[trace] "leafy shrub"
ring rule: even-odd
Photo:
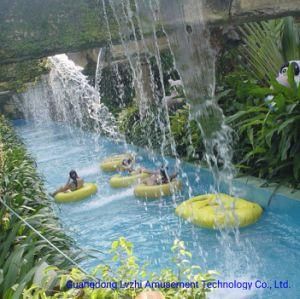
[[[73,256],[69,251],[69,247],[72,243],[70,239],[65,235],[52,211],[51,204],[43,189],[42,181],[36,171],[34,161],[28,156],[22,143],[18,140],[10,127],[3,117],[0,117],[0,146],[1,144],[0,195],[1,199],[24,219],[47,238],[51,242],[60,249]],[[14,293],[15,298],[19,298],[24,288],[30,284],[33,278],[35,272],[39,265],[46,261],[52,264],[63,267],[68,267],[69,263],[52,247],[44,240],[31,230],[0,202],[0,298],[11,298]]]
[[[151,113],[148,115],[141,121],[138,107],[134,105],[125,109],[120,113],[118,118],[120,131],[125,135],[127,141],[140,146],[145,146],[154,149],[161,149],[161,145],[164,132],[166,135],[167,141],[164,149],[166,153],[170,153],[170,142],[169,138],[170,134],[164,122],[165,132],[161,129],[156,113]],[[184,106],[183,108],[176,111],[170,117],[171,134],[175,142],[177,152],[179,156],[184,157],[190,160],[198,160],[202,158],[202,154],[204,150],[203,144],[201,138],[201,133],[197,121],[189,119],[189,106]]]
[[[190,120],[190,111],[188,106],[184,106],[182,109],[178,109],[170,118],[171,130],[175,141],[177,153],[183,157],[187,157],[189,160],[202,159],[202,155],[204,148],[201,138],[201,133],[198,125],[195,120]]]
[[[150,108],[146,116],[141,119],[140,115],[139,108],[135,103],[131,106],[123,109],[118,118],[119,127],[120,131],[124,134],[127,141],[136,145],[140,146],[144,146],[150,149],[156,150],[158,149],[162,150],[166,153],[170,152],[170,141],[169,139],[170,135],[165,119],[161,119],[162,117],[157,116],[162,112],[158,112],[156,107],[150,107]],[[162,146],[164,135],[166,138],[165,142]]]
[[[144,289],[143,282],[135,288],[119,288],[121,282],[131,282],[136,281],[140,282],[149,280],[149,282],[198,282],[199,288],[157,288],[168,299],[178,298],[183,299],[205,299],[208,291],[203,285],[203,281],[209,282],[214,280],[213,275],[217,273],[213,271],[203,274],[200,267],[191,264],[192,255],[185,247],[183,241],[175,240],[172,249],[174,256],[173,261],[175,265],[175,270],[168,269],[162,270],[159,274],[147,272],[146,265],[140,266],[133,252],[133,245],[124,238],[120,238],[112,243],[111,250],[112,259],[109,265],[105,264],[97,266],[92,272],[90,276],[83,273],[77,269],[72,269],[70,272],[59,274],[59,286],[51,296],[46,296],[47,292],[47,288],[34,285],[24,291],[24,299],[35,298],[103,298],[111,299],[113,298],[126,299],[133,298]],[[71,281],[79,286],[81,282],[86,281],[96,283],[98,279],[94,277],[100,277],[101,281],[114,283],[111,288],[100,288],[96,289],[89,288],[69,289],[65,286]],[[50,267],[46,271],[52,269],[59,271],[58,268]]]
[[[286,87],[279,84],[276,80],[272,80],[272,89],[258,86],[249,81],[244,82],[244,87],[248,95],[248,100],[240,110],[228,118],[228,122],[238,131],[240,139],[239,150],[235,154],[236,159],[245,167],[249,173],[268,179],[274,179],[281,182],[287,181],[295,186],[299,185],[300,173],[300,85],[298,88],[294,81],[294,75],[291,66],[288,71],[289,77],[290,87]],[[275,107],[269,107],[264,100],[268,95],[274,95],[273,101]]]
[[[219,103],[228,119],[228,121],[236,133],[236,142],[234,148],[234,161],[243,173],[261,177],[270,180],[295,186],[299,186],[299,163],[298,159],[300,146],[299,137],[299,92],[296,87],[290,70],[289,78],[290,88],[279,85],[275,79],[282,64],[288,60],[296,60],[300,58],[300,46],[299,39],[300,33],[299,26],[292,17],[264,22],[246,24],[239,28],[243,44],[237,49],[232,49],[225,54],[223,65],[229,64],[231,68],[228,73],[223,74],[218,92],[226,90],[228,94],[220,99]],[[269,94],[274,96],[273,103],[277,103],[274,109],[264,100]]]

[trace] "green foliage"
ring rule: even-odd
[[[28,156],[22,143],[18,140],[10,127],[6,122],[3,117],[0,117],[0,139],[1,151],[0,155],[1,159],[0,180],[0,193],[1,199],[29,223],[60,249],[73,256],[69,251],[69,247],[72,242],[64,233],[52,211],[51,204],[43,189],[42,182],[36,171],[33,160]],[[23,289],[31,283],[35,272],[38,266],[44,261],[58,266],[65,267],[69,265],[62,256],[31,230],[0,203],[0,298],[19,298]]]
[[[118,66],[116,65],[109,66],[103,69],[100,83],[101,101],[108,107],[111,112],[115,115],[120,112],[124,108],[132,104],[134,94],[134,90],[132,84],[132,76],[129,69],[127,64],[119,64]]]
[[[21,62],[13,64],[1,66],[0,71],[0,91],[8,91],[6,90],[17,92],[24,92],[26,89],[26,83],[36,82],[40,77],[40,76],[49,72],[49,69],[46,63],[47,59],[43,59],[39,60],[36,60]]]
[[[283,19],[278,21],[276,20],[257,23],[249,23],[240,28],[245,45],[241,49],[242,55],[247,58],[247,67],[254,77],[263,80],[269,80],[271,76],[275,76],[284,61],[280,49],[280,44],[283,28]]]
[[[139,146],[146,146],[152,149],[161,149],[163,132],[159,124],[159,121],[156,113],[151,113],[141,120],[138,107],[134,105],[123,110],[119,115],[118,122],[119,120],[119,127],[121,131],[125,135],[127,140]],[[176,150],[180,157],[184,157],[191,161],[201,159],[204,148],[199,127],[196,121],[190,119],[190,113],[189,106],[186,105],[182,108],[175,111],[173,115],[170,116],[171,133],[176,145]],[[166,152],[170,151],[169,145],[169,141],[167,140],[165,148]],[[170,134],[167,129],[166,133],[167,139]]]
[[[283,18],[283,19],[267,21],[259,23],[251,23],[243,25],[240,29],[244,43],[244,44],[240,49],[240,55],[245,58],[243,67],[247,69],[248,73],[255,78],[267,83],[269,83],[272,78],[276,76],[282,64],[287,61],[299,59],[300,57],[299,26],[292,17]]]
[[[141,119],[139,108],[135,103],[133,105],[123,109],[118,118],[119,128],[121,132],[125,135],[127,141],[139,146],[144,146],[150,149],[159,149],[164,150],[165,153],[170,152],[170,145],[169,136],[170,136],[164,116],[161,115],[163,111],[159,111],[156,107],[150,107],[148,113]],[[164,144],[164,148],[162,148],[162,140],[166,135],[166,139]]]
[[[177,153],[182,157],[186,157],[190,160],[201,159],[204,148],[201,138],[201,133],[198,125],[195,120],[190,120],[190,111],[189,106],[185,105],[182,109],[178,109],[175,114],[170,117],[171,130],[175,141]]]
[[[159,274],[147,272],[146,265],[139,265],[133,251],[133,245],[122,237],[112,243],[110,253],[112,257],[110,265],[102,264],[96,267],[92,272],[90,276],[85,275],[77,269],[73,269],[69,272],[61,274],[59,284],[55,289],[56,291],[51,295],[47,296],[47,288],[34,285],[24,291],[24,299],[35,298],[105,298],[110,299],[117,298],[122,299],[133,298],[143,290],[143,285],[136,288],[119,288],[121,280],[124,283],[132,281],[144,282],[148,281],[167,282],[177,282],[182,281],[191,282],[198,282],[200,288],[173,288],[157,289],[168,299],[176,298],[181,299],[206,299],[206,294],[209,290],[203,288],[203,281],[214,281],[213,276],[217,273],[213,271],[203,274],[200,267],[191,264],[192,255],[186,249],[183,241],[175,240],[172,249],[174,256],[173,261],[175,266],[175,270],[168,269],[162,270]],[[76,284],[85,281],[91,281],[96,283],[97,279],[94,277],[101,277],[102,281],[116,283],[112,288],[95,288],[67,289],[66,284],[69,280]]]
[[[291,87],[286,87],[279,84],[276,80],[271,80],[273,89],[265,88],[253,84],[253,81],[246,81],[242,84],[243,88],[240,88],[237,93],[246,95],[247,99],[243,106],[234,114],[228,117],[228,121],[239,133],[239,137],[238,149],[235,153],[236,160],[250,173],[257,176],[282,182],[287,181],[295,186],[299,185],[300,177],[300,88],[295,85],[292,67],[290,67],[288,72],[289,76],[288,80]],[[268,107],[264,100],[268,95],[274,95],[272,102],[276,105],[273,107]]]
[[[234,146],[234,161],[242,173],[261,177],[265,179],[299,187],[299,150],[300,146],[299,135],[299,91],[296,86],[291,67],[289,71],[289,88],[281,85],[274,79],[277,75],[282,64],[287,60],[296,60],[300,59],[299,28],[292,17],[277,20],[243,25],[240,29],[244,43],[238,50],[234,49],[226,53],[227,63],[232,66],[222,79],[222,86],[217,92],[227,91],[227,95],[222,97],[219,102],[230,124],[236,133],[236,142]],[[269,102],[264,99],[269,95],[274,95],[274,100]]]

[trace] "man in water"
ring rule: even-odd
[[[145,173],[150,174],[154,174],[157,172],[154,172],[145,168],[141,167],[136,168],[134,159],[130,158],[129,158],[122,160],[122,165],[120,169],[119,167],[119,171],[127,171],[129,175],[132,174],[138,174]]]
[[[131,158],[127,158],[123,160],[122,163],[121,169],[118,169],[124,171],[128,171],[129,175],[130,174],[135,171],[134,166],[134,160]]]
[[[169,167],[165,167],[162,165],[159,170],[158,170],[152,174],[150,178],[145,178],[147,179],[143,180],[143,183],[148,186],[158,185],[167,184],[171,182],[176,178],[178,174],[177,172],[169,176],[167,172],[168,168]]]
[[[65,186],[61,187],[50,195],[54,196],[61,192],[69,192],[77,190],[84,186],[84,180],[78,176],[77,172],[75,170],[71,170],[69,174],[69,177],[67,183],[66,182]]]

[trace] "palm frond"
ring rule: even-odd
[[[286,17],[288,18],[284,18],[284,25],[283,29],[282,46],[284,59],[287,61],[292,60],[299,60],[300,58],[300,37],[299,39],[300,32],[300,28],[299,24],[296,24],[293,17]]]
[[[269,81],[276,76],[281,65],[283,64],[284,60],[281,49],[281,41],[284,24],[284,19],[280,20],[257,23],[251,23],[241,26],[240,30],[244,44],[240,49],[240,53],[246,60],[247,64],[247,68],[250,68],[250,72],[259,80],[264,82]]]

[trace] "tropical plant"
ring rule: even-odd
[[[299,37],[300,33],[299,26],[292,17],[282,18],[282,19],[246,24],[240,27],[241,34],[244,44],[240,49],[239,53],[244,59],[243,67],[248,71],[251,76],[269,85],[271,79],[276,76],[282,64],[290,60],[300,59],[300,41]]]
[[[0,120],[0,167],[0,196],[1,200],[0,205],[0,298],[19,298],[24,288],[30,284],[38,267],[44,262],[62,267],[68,268],[70,264],[66,259],[43,239],[42,239],[15,215],[17,214],[33,227],[58,248],[73,257],[76,253],[76,249],[72,254],[69,249],[72,242],[65,234],[61,228],[57,219],[54,215],[51,207],[51,203],[43,189],[42,181],[37,173],[34,162],[28,155],[23,145],[18,139],[11,128],[1,115]],[[12,210],[8,209],[8,205]]]
[[[160,287],[150,289],[156,289],[163,293],[166,299],[171,299],[175,298],[182,299],[204,299],[209,289],[205,288],[203,281],[208,282],[214,281],[215,271],[209,271],[205,274],[201,273],[201,268],[191,264],[192,255],[186,249],[183,241],[175,240],[172,249],[174,255],[173,262],[175,265],[175,270],[167,269],[162,271],[158,274],[147,271],[147,265],[140,265],[134,255],[132,243],[128,242],[125,238],[122,237],[112,243],[110,253],[112,257],[110,264],[102,264],[98,266],[92,271],[91,275],[87,275],[75,268],[68,272],[62,273],[58,275],[57,287],[53,288],[51,295],[47,289],[47,279],[44,286],[33,285],[24,291],[24,299],[35,298],[104,298],[111,299],[115,298],[124,299],[134,298],[145,289],[149,288],[147,282],[159,282],[163,283],[180,282],[197,282],[199,287],[193,288],[182,288]],[[97,281],[99,284],[100,278],[106,285],[101,288],[97,287]],[[60,272],[56,267],[50,267],[45,271],[54,270]],[[137,281],[134,286],[130,287],[128,283]],[[124,287],[127,282],[128,287]],[[120,282],[122,282],[122,288]]]
[[[119,115],[118,119],[119,127],[120,131],[124,134],[127,141],[136,145],[140,146],[144,146],[152,150],[162,150],[166,153],[170,152],[170,133],[167,126],[166,122],[165,117],[161,115],[162,113],[157,107],[151,106],[146,114],[142,119],[140,115],[139,108],[137,104],[133,104],[133,105],[124,109]],[[165,142],[161,141],[165,138]]]
[[[296,137],[299,130],[299,98],[291,69],[289,69],[289,80],[290,87],[285,87],[279,84],[275,79],[283,63],[289,60],[300,60],[299,26],[292,17],[258,23],[246,24],[240,27],[243,44],[239,48],[227,51],[223,58],[223,65],[230,65],[229,72],[223,74],[221,87],[218,88],[218,92],[226,90],[228,94],[220,99],[219,103],[228,119],[228,123],[236,130],[236,142],[234,148],[234,161],[243,173],[257,176],[282,183],[286,183],[295,186],[299,185],[298,163],[299,149],[299,142]]]
[[[182,109],[178,109],[170,118],[171,131],[176,145],[176,149],[179,156],[188,158],[190,160],[201,160],[203,151],[204,151],[204,147],[201,138],[201,133],[198,125],[196,121],[190,119],[190,108],[186,104]]]
[[[275,79],[271,80],[273,89],[260,87],[256,85],[248,83],[247,93],[252,99],[252,103],[245,104],[244,108],[228,118],[228,122],[239,132],[240,139],[239,152],[235,155],[238,160],[244,167],[248,168],[248,172],[261,177],[269,179],[274,179],[281,182],[287,181],[295,186],[299,186],[300,176],[300,84],[298,88],[294,80],[294,72],[292,67],[288,68],[288,80],[290,87],[285,87],[278,83]],[[268,95],[272,95],[273,98],[270,104],[264,100]]]

